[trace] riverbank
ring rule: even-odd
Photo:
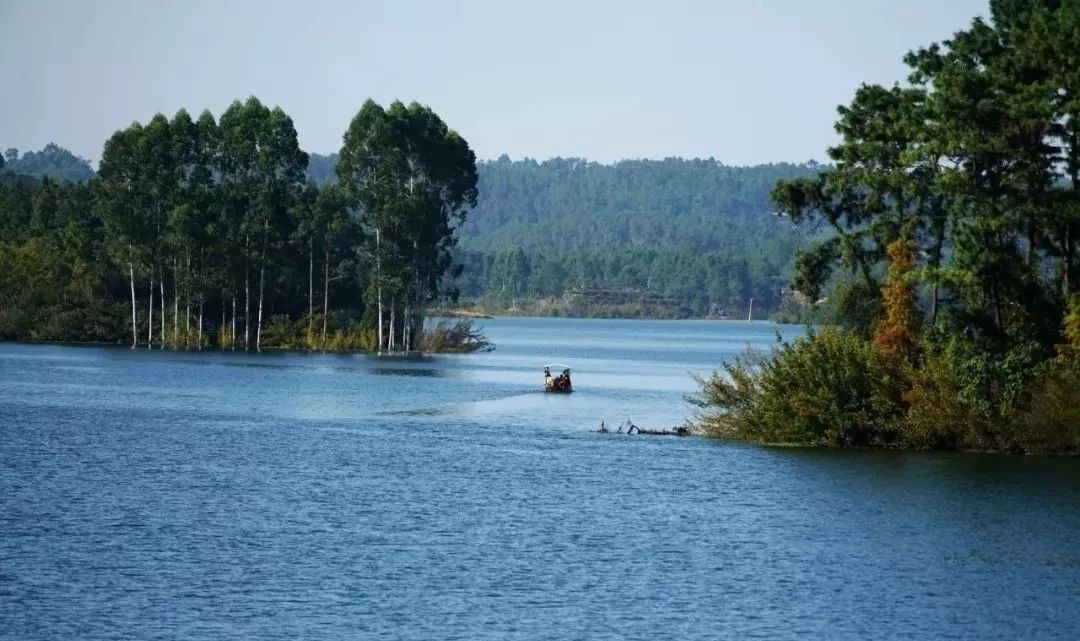
[[[225,353],[245,352],[250,353],[271,352],[380,354],[407,354],[401,349],[377,349],[378,338],[375,330],[354,327],[329,330],[324,337],[320,331],[308,331],[304,322],[293,322],[286,318],[274,317],[264,329],[260,348],[243,349],[241,340],[233,341],[230,332],[214,328],[200,334],[182,329],[167,332],[164,342],[149,343],[140,342],[135,349],[180,352],[211,351]],[[485,337],[482,329],[474,324],[474,318],[433,318],[417,337],[416,348],[409,350],[408,354],[454,354],[493,351],[496,346]],[[0,342],[49,345],[100,346],[131,347],[130,335],[112,340],[69,340],[53,338],[0,338]]]
[[[746,320],[745,314],[737,318],[725,315],[706,315],[694,314],[689,308],[636,303],[616,304],[584,304],[561,298],[520,301],[510,304],[498,304],[479,302],[470,302],[460,307],[432,311],[432,315],[459,318],[527,317],[614,320]],[[770,317],[763,314],[755,314],[755,320],[765,320]]]

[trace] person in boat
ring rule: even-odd
[[[571,386],[570,373],[569,369],[564,369],[561,376],[562,380],[562,389],[569,389]]]
[[[545,384],[545,388],[551,388],[553,385],[553,380],[550,371],[550,367],[544,367]]]

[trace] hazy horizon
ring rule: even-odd
[[[889,84],[904,79],[903,53],[945,38],[987,10],[985,0],[936,3],[931,0],[803,3],[793,0],[751,0],[723,3],[557,2],[531,7],[486,1],[442,3],[355,3],[333,0],[305,4],[195,1],[172,6],[117,0],[92,3],[17,0],[0,5],[0,79],[7,90],[0,112],[0,147],[35,151],[51,141],[97,163],[105,139],[115,130],[183,107],[196,114],[207,108],[218,116],[231,101],[252,95],[269,104],[278,104],[293,117],[304,150],[321,154],[335,153],[348,122],[365,99],[427,103],[468,140],[479,159],[578,157],[607,164],[629,159],[708,158],[733,166],[826,159],[824,149],[835,141],[836,105],[845,104],[862,81]]]

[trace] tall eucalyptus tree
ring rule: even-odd
[[[148,187],[150,183],[143,151],[144,128],[139,124],[134,122],[129,128],[115,132],[105,144],[99,167],[100,188],[98,192],[101,215],[106,225],[109,252],[115,261],[127,267],[131,299],[132,349],[138,346],[137,311],[135,273],[144,269],[148,260],[147,241],[153,232],[146,212],[152,205],[152,196]]]
[[[386,110],[370,100],[363,105],[346,131],[337,169],[338,181],[352,206],[358,208],[369,239],[367,251],[375,271],[370,280],[377,310],[378,349],[394,349],[398,335],[406,352],[413,347],[416,334],[422,329],[427,306],[438,293],[443,276],[451,262],[450,251],[455,244],[454,229],[463,221],[468,208],[476,205],[476,159],[468,144],[427,106],[394,102]],[[389,301],[389,328],[384,325],[384,309]],[[396,327],[399,308],[401,312],[401,328]]]

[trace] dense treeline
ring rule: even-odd
[[[446,287],[455,228],[475,201],[475,159],[467,144],[426,106],[396,102],[385,109],[368,100],[346,131],[335,184],[318,187],[308,180],[308,157],[299,147],[290,117],[253,99],[233,103],[218,119],[206,111],[195,120],[183,109],[170,119],[160,114],[115,133],[105,144],[97,178],[84,182],[40,181],[5,170],[0,185],[0,334],[3,338],[118,341],[125,333],[133,346],[201,347],[210,344],[229,349],[258,349],[267,345],[330,348],[417,349],[428,306]]]
[[[615,311],[622,315],[745,315],[750,297],[761,316],[775,311],[783,302],[782,290],[791,277],[791,256],[806,243],[806,232],[777,217],[768,194],[778,180],[814,176],[824,167],[814,163],[732,167],[704,159],[633,160],[608,165],[571,158],[512,161],[505,157],[478,164],[478,203],[461,229],[460,262],[466,266],[460,286],[461,297],[491,309],[519,308],[523,310],[591,315],[608,309],[599,301],[579,293],[586,290],[619,290],[627,301]],[[336,156],[312,156],[309,172],[316,181],[332,179]]]
[[[47,177],[59,180],[76,181],[90,180],[95,175],[88,160],[77,156],[53,143],[49,143],[40,151],[32,151],[21,154],[15,147],[6,149],[0,159],[0,175],[9,174],[39,178]]]
[[[498,309],[506,305],[524,312],[579,316],[645,316],[649,317],[734,316],[745,317],[750,298],[754,298],[755,317],[760,318],[777,309],[783,301],[785,285],[790,279],[790,259],[798,245],[794,238],[775,238],[754,254],[746,251],[712,252],[637,247],[579,252],[527,252],[517,247],[495,252],[464,250],[457,255],[464,267],[459,285],[464,300],[476,301],[482,307]]]
[[[647,303],[639,308],[642,315],[706,316],[746,315],[750,297],[760,318],[777,310],[783,301],[782,292],[791,275],[791,256],[804,244],[804,233],[776,215],[768,194],[778,180],[810,176],[821,170],[815,163],[730,167],[708,159],[633,160],[607,165],[576,159],[510,161],[505,157],[480,165],[480,200],[462,231],[462,248],[474,253],[461,257],[470,279],[462,283],[462,295],[488,305],[528,304],[532,300],[568,302],[562,308],[574,313],[573,299],[581,299],[581,313],[588,314],[590,304],[604,306],[595,291],[625,291],[619,315],[634,313],[634,299]]]
[[[1078,451],[1080,441],[1080,272],[1080,2],[1000,0],[991,3],[991,22],[978,19],[948,41],[908,54],[911,76],[905,85],[861,87],[836,124],[843,141],[829,153],[836,165],[817,177],[783,182],[772,193],[776,204],[796,220],[822,220],[836,235],[798,256],[795,285],[813,299],[823,292],[840,299],[841,324],[780,347],[771,357],[749,354],[703,384],[706,429],[718,435],[769,442],[851,446],[907,446],[1024,451]]]

